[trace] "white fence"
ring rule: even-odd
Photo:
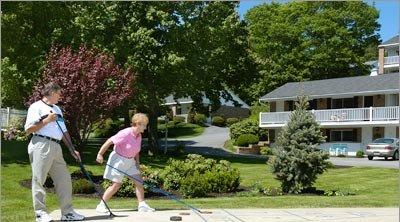
[[[27,114],[27,111],[23,110],[20,110],[12,109],[8,107],[9,108],[0,108],[0,116],[1,124],[0,122],[1,128],[7,128],[11,122],[12,119],[17,118],[25,118]]]
[[[399,56],[388,56],[390,57],[385,57],[384,60],[384,64],[386,65],[395,64],[399,64]]]
[[[315,117],[318,122],[341,122],[345,121],[349,122],[354,121],[384,121],[399,120],[399,106],[391,106],[389,107],[374,107],[364,108],[342,109],[320,110],[311,110]],[[260,113],[260,125],[273,124],[280,124],[285,123],[289,120],[291,112],[271,112],[267,113]]]

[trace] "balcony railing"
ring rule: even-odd
[[[399,64],[399,56],[388,56],[390,57],[385,57],[384,60],[384,65],[386,65]]]
[[[361,108],[341,109],[319,110],[310,110],[314,115],[317,121],[321,123],[332,122],[345,122],[374,121],[388,121],[399,120],[399,106],[391,106],[389,107],[377,107]],[[270,112],[268,113],[260,113],[260,125],[277,124],[285,124],[289,120],[291,112]]]

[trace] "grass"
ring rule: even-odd
[[[225,142],[223,147],[228,150],[235,153],[238,151],[234,148],[233,142],[234,141],[230,139],[226,141]]]
[[[193,137],[201,135],[204,131],[204,127],[200,126],[196,124],[186,123],[182,123],[174,124],[173,122],[169,122],[168,125],[168,138],[177,138],[175,139],[182,138],[186,138]],[[165,137],[165,134],[166,124],[159,124],[158,127],[160,137],[161,138]]]
[[[318,189],[327,190],[334,189],[349,190],[357,195],[351,196],[337,196],[333,197],[309,195],[264,196],[243,192],[231,197],[187,199],[183,200],[199,208],[298,208],[323,207],[399,207],[398,199],[399,175],[397,169],[374,168],[368,167],[352,167],[350,168],[337,168],[329,169],[316,181],[315,185]],[[27,152],[26,142],[14,142],[2,141],[1,186],[1,221],[33,221],[33,213],[31,193],[29,189],[20,186],[19,181],[32,177]],[[241,171],[241,186],[249,187],[255,183],[261,183],[267,186],[278,187],[280,182],[275,180],[264,160],[258,160],[238,158],[225,158]],[[95,156],[101,144],[88,144],[82,154],[85,166],[96,175],[102,175],[105,166],[100,166],[95,163]],[[158,209],[184,209],[182,205],[167,199],[152,199],[147,202]],[[77,197],[73,196],[73,203],[75,208],[94,208],[100,202],[98,198]],[[142,163],[152,168],[163,168],[169,156],[150,157],[144,155],[141,159]],[[136,208],[136,200],[131,198],[113,198],[109,203],[112,208]],[[55,193],[48,193],[46,200],[49,212],[59,208]],[[69,164],[69,172],[79,169],[65,149],[64,157]]]

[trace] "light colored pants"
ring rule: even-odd
[[[62,150],[60,144],[37,136],[33,136],[28,147],[28,152],[32,169],[32,190],[33,204],[35,212],[42,210],[46,211],[45,199],[46,193],[43,186],[46,180],[47,175],[50,174],[55,186],[55,190],[59,200],[62,215],[69,213],[72,209],[72,188],[71,177],[67,169],[65,161],[62,154]]]

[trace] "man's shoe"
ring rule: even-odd
[[[77,213],[73,210],[72,211],[64,215],[62,215],[61,220],[62,221],[81,221],[85,219],[85,217],[84,216]]]
[[[52,219],[47,212],[41,210],[36,212],[35,211],[36,218],[36,222],[48,222],[53,221]]]

